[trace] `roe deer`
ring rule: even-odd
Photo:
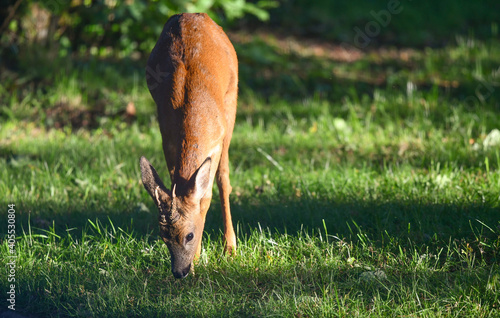
[[[156,104],[164,154],[170,175],[172,190],[166,188],[155,170],[145,157],[141,157],[140,164],[143,184],[159,209],[160,235],[168,247],[171,257],[171,269],[175,278],[184,278],[189,274],[194,259],[199,257],[201,249],[201,241],[205,223],[205,218],[211,202],[213,182],[215,175],[219,189],[224,227],[225,251],[231,253],[236,250],[236,238],[231,219],[229,197],[231,190],[229,175],[228,150],[233,130],[236,112],[238,72],[237,58],[234,48],[223,30],[207,14],[179,14],[171,17],[165,25],[159,39],[151,53],[147,63],[147,85]]]

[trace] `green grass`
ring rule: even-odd
[[[241,63],[241,89],[238,115],[231,148],[232,211],[240,247],[236,256],[223,256],[220,204],[214,199],[207,218],[202,255],[194,274],[179,282],[172,277],[167,247],[158,238],[156,208],[140,182],[139,156],[146,155],[164,178],[167,173],[161,150],[161,139],[155,117],[155,108],[144,83],[143,62],[74,61],[70,69],[55,71],[55,80],[44,80],[34,61],[24,67],[35,73],[9,77],[0,85],[0,216],[2,233],[7,229],[7,204],[16,204],[16,310],[40,316],[125,317],[196,316],[340,316],[500,317],[500,144],[493,130],[500,129],[498,71],[500,48],[498,41],[461,41],[441,49],[412,50],[408,60],[384,50],[371,51],[348,63],[333,58],[311,54],[304,48],[285,50],[278,38],[257,37],[235,42]],[[136,106],[137,118],[130,121],[121,111],[130,101]],[[6,236],[2,234],[0,256],[5,265],[9,254]],[[484,83],[493,89],[490,95],[476,95],[476,88]],[[7,292],[8,281],[1,280],[0,290]]]

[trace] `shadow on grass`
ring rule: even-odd
[[[142,317],[147,316],[253,316],[262,313],[284,313],[294,315],[297,311],[311,315],[327,310],[353,310],[370,308],[376,300],[385,306],[413,312],[422,306],[431,308],[436,302],[451,303],[459,302],[465,307],[480,303],[485,309],[494,309],[498,304],[498,297],[486,286],[492,274],[498,272],[498,251],[480,245],[498,240],[497,234],[492,234],[482,223],[492,227],[499,234],[498,209],[477,205],[462,205],[420,204],[416,202],[351,202],[339,203],[304,199],[279,204],[262,198],[261,203],[233,204],[234,222],[238,224],[238,239],[243,240],[263,228],[266,239],[273,238],[279,242],[282,235],[305,238],[304,233],[322,237],[331,243],[321,243],[316,239],[302,244],[311,244],[311,250],[298,250],[296,257],[287,264],[274,265],[271,257],[265,255],[251,255],[263,260],[256,266],[239,266],[237,256],[235,262],[223,256],[197,267],[196,274],[180,281],[173,278],[169,270],[168,253],[164,252],[165,261],[141,259],[139,269],[133,256],[122,256],[125,262],[131,257],[131,263],[111,274],[112,280],[100,273],[107,263],[105,258],[84,268],[63,261],[62,251],[56,266],[48,264],[44,275],[34,277],[28,282],[18,281],[18,288],[24,292],[18,303],[18,309],[45,315],[90,314],[89,302],[94,313],[106,310],[106,316]],[[469,268],[462,261],[449,259],[445,252],[441,254],[440,267],[449,262],[444,270],[417,269],[418,258],[424,255],[432,257],[448,245],[465,249],[470,248],[483,263]],[[152,237],[126,221],[132,217],[126,214],[118,218],[119,211],[113,211],[109,216],[115,228],[131,228],[136,239],[156,239],[156,229]],[[376,268],[366,269],[371,260],[376,264],[385,258],[396,257],[403,251],[408,254],[400,260],[409,263],[402,266],[383,266],[383,277],[379,278],[370,276]],[[68,227],[85,226],[86,218],[93,220],[100,219],[104,229],[112,231],[106,216],[81,211],[73,214],[72,221],[66,221]],[[351,252],[357,258],[366,258],[363,266],[346,265],[346,253],[341,251],[341,241],[364,247],[360,249],[364,256]],[[220,214],[217,204],[213,204],[207,219],[206,230],[211,237],[220,237]],[[58,266],[73,266],[68,277],[50,275],[50,270],[58,271]],[[339,244],[338,255],[325,253],[319,247]],[[54,216],[55,225],[64,221]],[[78,239],[78,231],[72,231],[73,238]],[[463,295],[467,295],[467,300],[458,301]],[[197,302],[204,304],[203,310],[197,306]],[[264,253],[256,246],[256,253]],[[25,222],[20,214],[19,223]],[[87,234],[94,232],[87,227]],[[111,305],[123,301],[122,305]],[[329,233],[327,238],[324,225]]]
[[[500,227],[498,220],[500,209],[491,207],[486,204],[430,204],[411,201],[397,202],[359,201],[355,199],[351,201],[337,202],[327,200],[301,199],[279,202],[263,198],[258,203],[255,199],[246,203],[240,201],[232,205],[233,221],[239,225],[240,237],[246,237],[253,229],[264,228],[278,235],[286,233],[293,236],[303,231],[319,234],[327,232],[340,238],[347,238],[354,241],[358,239],[357,234],[363,233],[376,242],[383,244],[384,237],[395,237],[400,238],[403,245],[409,240],[416,244],[424,244],[451,239],[475,239],[478,233],[493,234],[480,223],[488,225],[499,233]],[[217,230],[221,221],[218,202],[214,202],[207,218],[206,231]]]
[[[485,203],[430,204],[412,201],[396,202],[385,202],[353,199],[341,202],[305,198],[289,200],[268,198],[257,194],[254,198],[233,200],[232,207],[233,222],[237,230],[239,239],[243,240],[257,229],[264,230],[274,235],[288,235],[295,236],[305,232],[311,235],[333,235],[340,239],[358,240],[360,232],[375,244],[384,244],[384,240],[392,237],[400,239],[400,244],[428,244],[432,245],[445,242],[451,239],[473,241],[482,235],[495,239],[500,231],[499,215],[500,209]],[[17,228],[27,233],[30,226],[34,234],[54,228],[56,234],[64,236],[69,228],[73,230],[72,235],[78,237],[82,230],[89,229],[89,220],[94,223],[99,221],[102,226],[119,228],[139,238],[147,237],[154,239],[158,239],[157,209],[146,194],[139,203],[123,211],[123,205],[102,207],[97,203],[78,205],[39,200],[35,202],[28,200],[16,204],[16,218]],[[216,239],[220,239],[222,234],[222,218],[218,199],[214,199],[207,215],[205,226],[205,233]],[[1,201],[1,205],[6,206],[12,202]]]
[[[136,259],[131,255],[115,256],[115,263],[126,263],[107,279],[104,270],[111,262],[97,251],[86,267],[65,259],[65,251],[59,250],[52,263],[42,264],[44,274],[30,278],[28,283],[20,279],[17,286],[23,293],[17,305],[20,310],[45,315],[90,314],[88,303],[97,302],[93,310],[101,311],[109,304],[125,301],[121,306],[109,305],[107,316],[188,316],[253,315],[257,312],[284,312],[294,314],[301,305],[305,313],[314,314],[323,306],[340,310],[345,306],[365,308],[377,297],[397,307],[413,299],[412,293],[426,292],[425,303],[429,305],[438,301],[450,301],[464,294],[471,295],[470,303],[479,302],[488,308],[497,305],[497,299],[485,286],[491,274],[487,268],[498,272],[498,235],[500,228],[498,221],[499,209],[483,204],[425,204],[413,201],[397,202],[360,201],[355,199],[339,202],[309,198],[282,200],[257,195],[252,198],[238,198],[232,205],[233,222],[237,225],[238,239],[244,242],[261,230],[265,232],[266,241],[271,238],[283,242],[282,235],[303,240],[310,235],[316,238],[303,244],[312,244],[310,249],[298,250],[296,257],[287,265],[274,266],[271,259],[265,255],[251,255],[264,260],[258,267],[247,266],[241,267],[224,257],[199,266],[195,275],[181,281],[175,280],[169,272],[168,252],[162,251],[164,258],[158,257]],[[100,222],[102,231],[111,232],[111,228],[121,228],[139,241],[136,245],[141,246],[142,239],[151,243],[158,239],[156,209],[148,196],[143,209],[123,211],[116,207],[79,206],[65,205],[43,200],[21,202],[16,209],[16,221],[19,235],[31,225],[33,234],[45,234],[53,224],[37,224],[37,219],[54,221],[55,233],[64,238],[69,227],[73,239],[78,241],[82,232],[100,237],[88,221]],[[467,270],[467,266],[457,261],[444,271],[419,271],[408,264],[401,268],[388,266],[384,271],[384,279],[364,278],[369,270],[362,266],[349,266],[338,258],[346,257],[341,250],[328,256],[320,247],[342,243],[364,246],[359,253],[372,256],[354,256],[358,258],[377,259],[396,256],[403,250],[408,254],[406,261],[413,262],[420,255],[438,254],[438,250],[454,245],[465,250],[470,248],[483,265]],[[220,242],[221,238],[221,224],[220,203],[215,199],[207,216],[204,240]],[[193,301],[208,302],[201,315],[198,306],[185,306]],[[71,266],[68,277],[57,275],[60,266]],[[36,217],[28,217],[27,210],[36,205],[39,210]],[[449,261],[443,252],[441,263]],[[2,200],[0,205],[5,207],[8,202]],[[52,254],[58,250],[55,243]],[[417,256],[409,255],[416,250]],[[130,301],[129,296],[138,298]]]

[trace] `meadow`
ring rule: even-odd
[[[230,34],[240,59],[240,95],[236,123],[230,151],[232,192],[231,205],[239,245],[237,254],[229,258],[223,252],[220,206],[216,189],[205,227],[202,254],[192,275],[176,281],[170,271],[169,252],[158,236],[157,211],[140,180],[139,157],[145,155],[166,181],[167,172],[153,102],[145,85],[144,60],[95,58],[63,59],[47,63],[43,54],[26,54],[23,76],[4,75],[0,88],[0,232],[7,232],[9,204],[15,204],[16,311],[36,317],[291,317],[363,317],[367,316],[452,317],[500,317],[500,43],[498,39],[480,40],[470,37],[458,37],[444,47],[424,48],[373,47],[363,51],[346,51],[341,47],[298,38],[236,32]],[[2,234],[0,258],[5,269],[11,253],[6,235]],[[5,300],[10,283],[2,276],[0,289]]]

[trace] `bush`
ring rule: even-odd
[[[42,45],[63,55],[73,52],[86,51],[92,48],[94,53],[105,54],[108,48],[114,51],[121,51],[125,57],[132,52],[148,52],[155,42],[169,16],[182,12],[206,12],[219,23],[240,18],[246,14],[251,14],[262,20],[267,20],[269,16],[266,9],[277,5],[276,1],[260,1],[256,3],[252,3],[245,0],[173,0],[169,1],[151,0],[130,0],[122,2],[114,0],[79,0],[75,1],[57,0],[30,0],[26,1],[10,1],[9,5],[0,8],[0,17],[3,21],[10,20],[1,28],[1,42],[3,48],[31,44]],[[10,15],[14,10],[16,15]]]

